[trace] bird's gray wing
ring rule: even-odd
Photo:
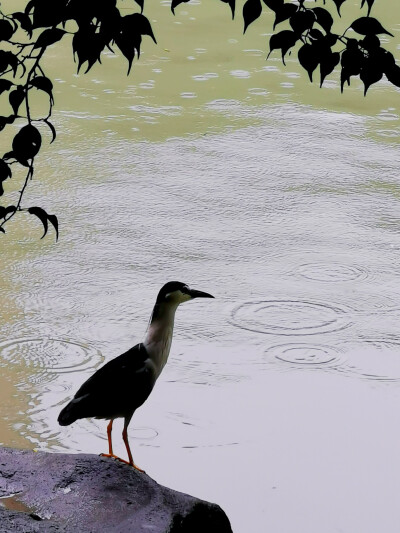
[[[146,400],[152,389],[155,380],[150,367],[146,365],[148,354],[143,344],[139,344],[107,363],[93,374],[79,389],[75,395],[73,401],[81,399],[82,416],[78,418],[88,417],[111,418],[119,416],[125,416],[136,409]]]
[[[148,357],[146,348],[141,343],[136,345],[124,353],[108,362],[100,368],[89,378],[84,382],[75,394],[74,398],[77,398],[100,389],[111,381],[123,379],[127,373],[131,374],[141,370],[144,366],[145,361]]]

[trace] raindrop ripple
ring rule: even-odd
[[[231,314],[231,323],[240,328],[254,332],[287,336],[304,335],[311,335],[339,331],[352,325],[349,315],[350,309],[340,306],[317,302],[302,300],[264,300],[246,302],[234,308]]]

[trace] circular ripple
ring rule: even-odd
[[[268,348],[265,353],[268,357],[272,357],[280,363],[287,363],[292,366],[307,366],[319,368],[325,366],[334,367],[340,363],[341,359],[341,351],[337,348],[325,345],[317,345],[305,343],[288,343]]]
[[[345,361],[340,365],[336,367],[336,370],[349,376],[356,377],[363,379],[388,382],[400,382],[400,340],[384,339],[363,339],[361,340],[340,344],[345,356]]]
[[[67,340],[47,337],[41,338],[32,338],[14,339],[0,343],[0,366],[10,365],[9,364],[22,366],[33,370],[39,374],[55,374],[75,372],[89,369],[95,367],[103,361],[104,359],[100,351],[86,345]]]
[[[338,331],[350,326],[350,319],[346,316],[348,311],[343,308],[322,303],[298,300],[264,300],[266,301],[247,302],[238,306],[233,310],[231,320],[234,325],[246,330],[262,333],[288,336],[297,335],[310,335]]]
[[[356,265],[345,265],[338,263],[308,263],[299,266],[297,273],[304,278],[315,281],[328,282],[346,282],[364,279],[368,278],[368,272],[364,269]]]
[[[131,433],[133,438],[140,440],[152,440],[158,437],[158,431],[153,428],[148,427],[144,427],[138,428],[139,427],[134,427]]]

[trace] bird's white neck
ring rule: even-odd
[[[169,355],[172,341],[175,313],[178,305],[162,303],[155,306],[152,316],[143,341],[143,344],[155,368],[155,371],[158,377],[166,363]]]

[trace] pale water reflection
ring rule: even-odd
[[[278,60],[265,63],[259,52],[266,39],[263,29],[234,40],[224,4],[210,25],[201,5],[186,4],[171,25],[186,19],[176,35],[168,25],[157,49],[150,43],[129,82],[119,73],[126,65],[110,55],[92,76],[74,78],[69,54],[59,80],[55,116],[60,135],[56,143],[44,151],[29,201],[59,215],[62,235],[56,246],[50,236],[42,241],[40,227],[26,217],[15,224],[1,241],[2,280],[0,286],[1,307],[0,362],[3,417],[0,421],[0,440],[7,445],[100,453],[106,449],[104,422],[89,420],[62,429],[55,423],[59,410],[95,368],[142,339],[157,290],[168,279],[179,279],[216,295],[216,301],[184,305],[178,311],[171,357],[150,399],[136,414],[129,429],[135,460],[159,482],[221,504],[231,518],[235,533],[377,533],[397,533],[399,520],[400,470],[400,387],[400,284],[398,279],[400,251],[398,90],[380,86],[365,100],[351,90],[341,97],[336,88],[320,91],[299,74],[293,61],[285,71]],[[198,30],[189,44],[190,22],[219,31],[213,39]],[[124,454],[123,445],[116,439],[116,452]],[[55,54],[49,67],[57,69]]]

